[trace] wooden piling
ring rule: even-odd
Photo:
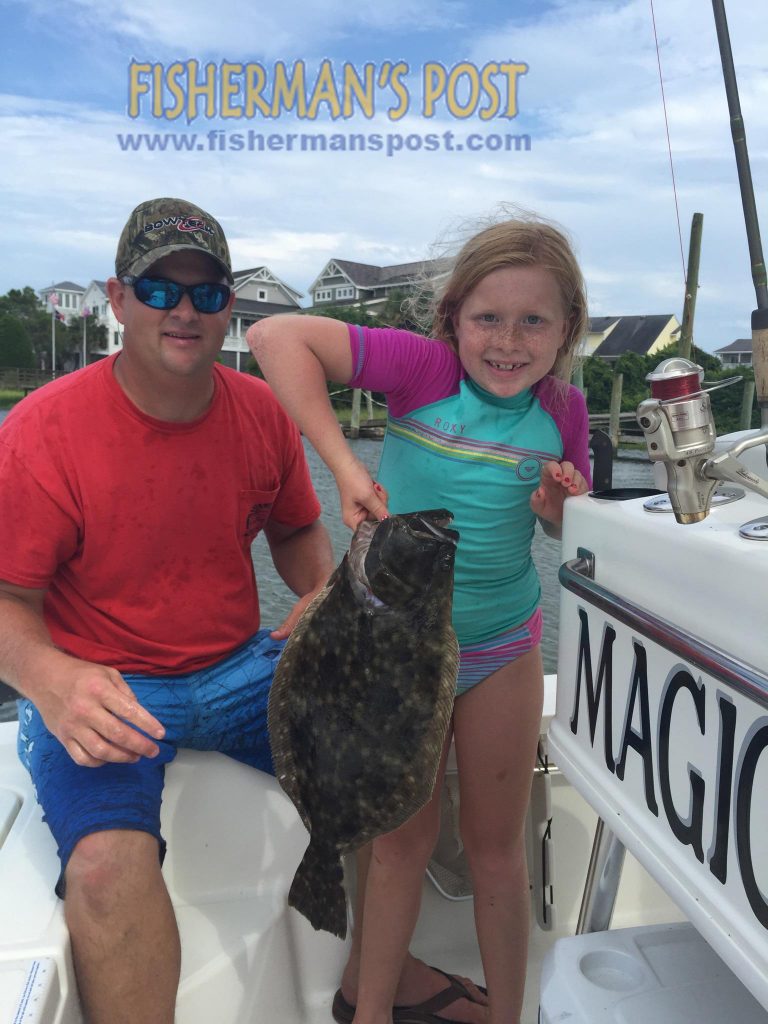
[[[350,428],[349,437],[353,439],[359,438],[360,430],[361,389],[353,388]]]
[[[610,407],[609,430],[608,432],[615,452],[618,448],[619,442],[620,417],[623,383],[623,374],[615,373],[613,380]]]
[[[687,359],[691,358],[693,331],[693,324],[698,286],[698,281],[703,221],[703,213],[694,213],[691,227],[685,297],[679,346],[679,355]]]
[[[751,426],[752,414],[755,392],[755,382],[750,380],[745,380],[742,401],[740,420],[740,430],[748,430]]]

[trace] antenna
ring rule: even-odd
[[[744,124],[741,111],[732,53],[724,5],[724,0],[712,0],[722,67],[729,112],[752,271],[758,307],[752,313],[753,362],[758,400],[760,406],[762,426],[768,428],[768,285],[759,228]]]

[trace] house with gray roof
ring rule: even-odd
[[[309,288],[313,306],[334,306],[360,304],[374,308],[383,305],[395,292],[412,292],[420,280],[434,272],[437,265],[435,261],[419,261],[383,267],[334,258],[328,262]]]
[[[753,349],[752,338],[748,339],[737,339],[728,345],[715,350],[714,354],[718,356],[725,367],[731,366],[752,367]]]
[[[296,312],[300,307],[301,293],[284,282],[265,266],[261,266],[233,272],[235,297],[231,320],[221,353],[221,362],[237,369],[244,369],[250,357],[250,351],[245,340],[246,331],[256,321],[275,314]]]
[[[92,280],[84,291],[82,298],[81,307],[81,312],[90,311],[85,315],[94,315],[97,319],[98,324],[106,327],[106,342],[92,345],[88,344],[86,335],[86,348],[89,361],[111,355],[122,347],[122,339],[121,326],[114,315],[106,290],[106,280]]]
[[[586,356],[595,355],[613,363],[622,355],[633,352],[642,356],[652,355],[678,340],[681,325],[673,314],[657,314],[653,315],[608,316],[590,318],[588,331],[582,347],[582,354]]]
[[[78,284],[70,281],[63,281],[38,290],[39,303],[48,311],[52,310],[49,300],[52,295],[56,296],[55,308],[66,317],[79,314],[85,289]]]

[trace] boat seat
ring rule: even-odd
[[[237,1022],[253,1019],[257,1012],[266,1019],[302,1022],[325,1017],[346,957],[346,944],[332,936],[315,932],[306,920],[287,906],[286,893],[307,843],[305,831],[293,807],[274,779],[219,754],[182,750],[167,771],[161,823],[169,844],[163,871],[178,920],[182,945],[182,974],[177,1005],[179,1019],[188,1024],[207,1024],[211,1020]],[[0,1020],[22,1020],[27,1024],[80,1024],[80,1016],[63,909],[53,890],[59,869],[55,844],[44,822],[27,774],[15,755],[15,727],[8,725],[0,728],[0,764],[4,785],[0,792],[0,828],[5,834],[0,851]],[[29,995],[36,995],[33,1014]]]

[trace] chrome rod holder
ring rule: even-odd
[[[610,927],[625,857],[626,848],[616,835],[609,830],[602,819],[598,819],[576,931],[576,935],[606,930]]]

